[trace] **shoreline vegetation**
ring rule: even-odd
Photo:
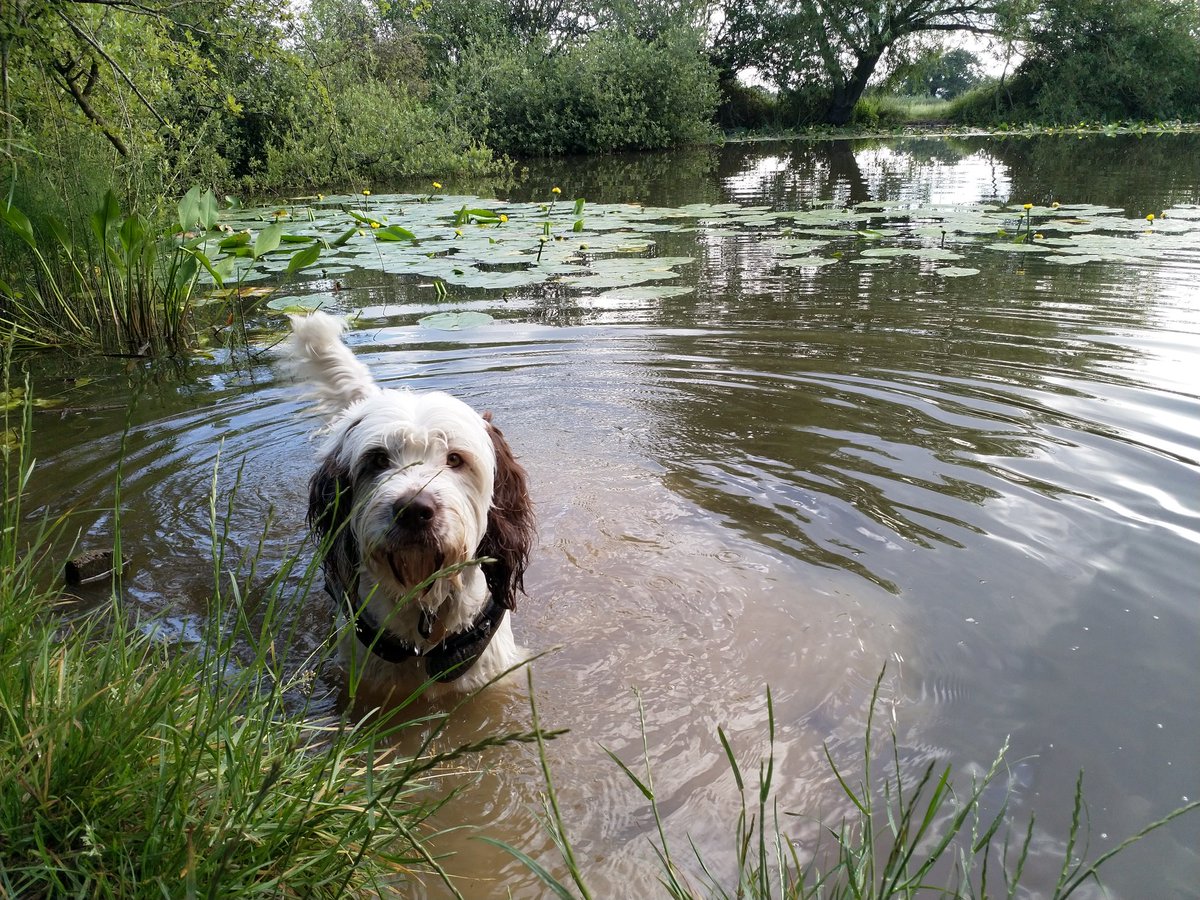
[[[458,794],[443,785],[447,774],[477,771],[485,754],[516,743],[535,744],[544,779],[544,824],[561,860],[538,859],[479,830],[478,839],[500,846],[524,864],[552,896],[590,898],[587,870],[574,855],[544,743],[564,732],[548,730],[539,719],[532,675],[528,675],[531,727],[441,750],[439,739],[454,710],[423,711],[403,706],[389,715],[340,713],[320,675],[333,643],[296,651],[294,605],[311,585],[315,570],[297,551],[257,590],[249,587],[260,560],[224,560],[221,549],[223,499],[210,495],[214,582],[208,616],[189,642],[164,621],[139,619],[122,603],[119,579],[106,603],[86,611],[61,588],[60,559],[71,552],[71,514],[40,518],[22,505],[23,489],[34,473],[30,402],[8,414],[6,425],[22,436],[5,450],[4,504],[0,514],[0,771],[0,896],[86,895],[99,897],[406,896],[414,882],[435,880],[455,897],[454,858],[436,857],[435,813]],[[637,767],[604,750],[649,806],[655,826],[648,851],[658,858],[663,897],[836,898],[1015,895],[1039,837],[1033,816],[1021,823],[1007,806],[1005,746],[987,771],[965,780],[937,761],[915,777],[902,773],[894,730],[890,750],[877,748],[884,671],[870,696],[862,756],[857,762],[825,756],[851,812],[840,821],[822,823],[825,845],[807,846],[788,838],[789,812],[775,800],[774,715],[768,690],[765,751],[750,764],[737,758],[722,728],[715,733],[741,798],[741,814],[729,826],[734,868],[716,867],[693,845],[683,855],[669,843],[642,714],[643,760]],[[1197,800],[1154,820],[1090,861],[1081,772],[1059,874],[1049,896],[1062,900],[1098,880],[1098,870],[1112,857],[1200,805]],[[422,734],[415,750],[397,751],[397,737]]]

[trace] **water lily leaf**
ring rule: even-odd
[[[794,257],[777,260],[776,265],[781,268],[817,268],[837,263],[840,259],[821,257],[806,256],[804,257]]]
[[[1005,252],[1018,253],[1041,252],[1041,248],[1034,243],[993,242],[987,245],[986,248]]]
[[[328,296],[314,294],[313,295],[272,297],[264,305],[268,308],[279,311],[290,312],[307,312],[312,310],[332,306]]]
[[[944,277],[967,277],[980,274],[980,270],[968,267],[960,267],[948,266],[935,269],[935,273]]]
[[[796,255],[806,255],[815,250],[821,249],[829,244],[829,240],[821,240],[790,238],[770,239],[763,242],[766,247],[776,254],[785,256]]]
[[[599,295],[596,299],[600,301],[637,301],[661,299],[692,294],[695,289],[690,286],[658,285],[643,285],[615,289]]]
[[[1101,257],[1092,255],[1082,254],[1058,254],[1045,257],[1045,261],[1066,265],[1081,265],[1085,263],[1102,261]]]
[[[437,330],[458,331],[465,329],[489,324],[494,321],[493,317],[486,313],[475,311],[465,311],[461,312],[442,312],[426,316],[418,320],[418,324],[424,327]]]

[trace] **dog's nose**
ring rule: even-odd
[[[414,531],[428,527],[435,517],[436,508],[431,500],[422,494],[403,497],[396,500],[393,505],[393,517],[395,525],[401,529]]]

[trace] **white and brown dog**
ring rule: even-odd
[[[329,423],[317,470],[310,483],[308,521],[322,553],[326,590],[345,622],[342,653],[372,691],[392,691],[399,700],[428,682],[426,696],[477,690],[527,658],[515,643],[508,616],[522,583],[535,531],[525,472],[491,419],[446,393],[382,389],[341,339],[342,321],[319,311],[308,316],[293,316],[288,355],[315,388]]]

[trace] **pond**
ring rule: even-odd
[[[952,763],[963,786],[1010,740],[1008,785],[1019,824],[1038,813],[1029,885],[1045,891],[1062,862],[1076,776],[1083,769],[1093,858],[1200,792],[1200,207],[1200,136],[915,140],[744,144],[666,155],[576,160],[530,168],[508,185],[315,199],[284,205],[291,231],[336,236],[354,223],[339,207],[359,210],[361,231],[290,283],[274,305],[321,305],[355,316],[349,343],[385,385],[448,390],[494,415],[531,474],[541,538],[513,626],[522,644],[548,652],[534,667],[542,722],[571,732],[548,745],[568,828],[598,897],[655,894],[654,824],[643,798],[601,748],[641,771],[640,700],[665,826],[677,851],[691,838],[718,867],[728,861],[739,800],[716,731],[721,726],[749,772],[767,745],[766,687],[772,689],[779,810],[805,848],[847,811],[823,748],[856,779],[872,686],[886,663],[880,717],[896,731],[900,768],[913,779],[933,760]],[[256,353],[196,360],[171,372],[138,364],[44,367],[34,389],[64,405],[36,413],[36,503],[53,512],[76,510],[85,548],[110,542],[118,475],[129,594],[172,640],[196,641],[213,577],[209,492],[215,483],[226,565],[251,554],[263,573],[304,547],[304,518],[316,423],[268,347],[282,336],[282,314],[267,309],[253,322]],[[473,823],[561,871],[539,819],[541,782],[531,750],[499,751],[442,824]],[[1103,872],[1116,896],[1193,896],[1200,881],[1200,816],[1192,815],[1114,859]],[[458,836],[444,841],[467,896],[541,896],[534,877],[500,851]],[[484,698],[462,712],[455,734],[468,739],[528,721],[520,691]],[[316,645],[329,626],[316,599],[301,614],[300,643]],[[275,280],[287,259],[246,271],[251,284]],[[275,216],[260,209],[230,215],[235,227]],[[450,217],[465,205],[482,213],[455,226]],[[399,240],[377,240],[372,219]]]

